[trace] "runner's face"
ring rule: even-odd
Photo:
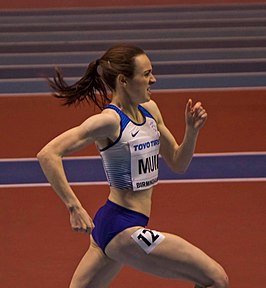
[[[134,75],[132,79],[127,79],[127,84],[126,88],[127,92],[131,98],[134,102],[141,103],[149,101],[151,97],[151,92],[150,88],[152,84],[153,84],[157,81],[156,80],[152,73],[152,66],[150,61],[146,54],[143,54],[136,57],[135,58],[135,70]]]

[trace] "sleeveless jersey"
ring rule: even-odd
[[[101,155],[106,176],[110,186],[121,189],[127,189],[135,191],[146,189],[151,187],[158,182],[158,167],[160,140],[160,134],[157,128],[157,123],[151,114],[143,107],[139,104],[138,108],[144,117],[144,121],[142,124],[138,124],[133,121],[115,105],[111,104],[105,107],[116,111],[120,117],[120,134],[116,141],[110,145],[100,150]]]

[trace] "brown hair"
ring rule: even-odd
[[[135,46],[124,44],[119,44],[108,49],[102,57],[90,63],[83,77],[78,81],[72,85],[68,85],[64,80],[60,70],[56,68],[56,74],[53,78],[53,80],[48,80],[51,88],[55,91],[54,96],[64,100],[64,105],[78,104],[83,101],[91,102],[91,101],[101,109],[110,101],[108,94],[107,88],[113,92],[116,88],[116,78],[120,73],[129,78],[132,78],[134,74],[135,66],[134,58],[139,55],[146,54],[141,48]]]

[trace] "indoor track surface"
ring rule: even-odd
[[[153,28],[147,28],[142,34],[125,23],[133,43],[135,39],[148,50],[154,63],[157,80],[152,96],[160,108],[166,124],[180,143],[184,132],[184,111],[187,100],[201,101],[208,113],[208,120],[199,137],[195,156],[187,173],[183,175],[174,175],[160,159],[160,183],[154,188],[153,207],[149,228],[174,233],[193,243],[222,264],[229,276],[231,288],[265,287],[266,279],[265,265],[266,256],[266,95],[266,4],[261,1],[255,7],[238,4],[231,10],[230,1],[222,1],[227,4],[223,9],[206,6],[206,11],[196,11],[195,6],[181,6],[186,13],[209,13],[213,8],[220,17],[220,22],[216,19],[205,22],[195,18],[177,23],[171,10],[172,20],[160,20],[167,26],[158,28],[158,39],[146,39],[145,33]],[[91,106],[82,105],[76,108],[66,108],[50,95],[43,76],[52,72],[51,67],[57,64],[65,65],[68,79],[76,79],[84,67],[86,59],[92,59],[105,49],[105,42],[98,39],[83,39],[84,33],[77,34],[78,40],[73,45],[63,37],[74,37],[73,31],[63,32],[68,23],[60,24],[60,34],[50,22],[45,24],[51,33],[37,35],[41,25],[38,21],[53,16],[54,10],[47,10],[45,16],[37,17],[41,10],[35,10],[34,16],[27,10],[2,10],[0,14],[0,125],[1,136],[0,153],[0,288],[67,288],[76,267],[89,245],[89,237],[71,231],[68,212],[47,183],[36,160],[36,154],[51,139],[60,133],[80,123],[98,111]],[[96,148],[92,146],[66,158],[65,163],[69,179],[80,200],[92,217],[108,196],[108,188]],[[181,281],[162,279],[125,267],[113,282],[111,288],[162,287],[190,288],[193,284]],[[13,3],[0,3],[1,8],[29,8],[34,2],[23,0],[17,6]],[[149,7],[146,17],[150,18],[150,25],[160,25],[153,18],[159,16],[158,7]],[[220,10],[228,10],[226,14],[235,28],[228,31]],[[83,23],[76,23],[78,11],[74,9],[75,15],[60,9],[55,13],[65,13],[82,29]],[[48,2],[40,8],[59,7],[72,1]],[[184,25],[173,29],[171,39],[164,39],[165,29],[171,29],[166,25]],[[35,32],[31,33],[23,17],[33,17]],[[210,22],[223,34],[220,38],[210,29],[202,28]],[[242,20],[250,25],[244,34],[237,25]],[[92,51],[85,51],[84,42],[94,44]],[[180,1],[164,1],[164,4],[185,4]],[[196,36],[200,32],[206,41],[204,45]],[[205,3],[209,1],[185,1],[191,4]],[[136,4],[150,4],[143,1],[132,1]],[[142,6],[132,8],[138,14]],[[160,5],[165,14],[169,7]],[[21,25],[11,24],[17,18]],[[96,29],[105,33],[99,26],[94,23]],[[99,6],[105,6],[104,1],[99,1]],[[187,40],[183,29],[188,29]],[[77,45],[81,50],[71,51]],[[144,19],[137,19],[139,26]],[[184,48],[177,47],[181,41]],[[176,13],[179,6],[174,5]],[[159,5],[161,0],[153,4]],[[112,37],[120,37],[114,33]],[[235,1],[244,3],[249,1]]]

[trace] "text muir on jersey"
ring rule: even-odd
[[[156,154],[143,159],[139,159],[138,162],[138,169],[139,175],[153,172],[153,171],[158,170],[159,154]]]

